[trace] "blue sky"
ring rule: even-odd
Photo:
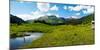
[[[32,2],[34,1],[29,2],[25,2],[21,1],[21,2],[13,0],[11,0],[10,3],[10,13],[19,17],[25,20],[34,19],[38,18],[45,15],[55,15],[58,17],[70,18],[68,17],[78,18],[88,15],[92,13],[94,13],[94,6],[86,5],[71,4],[65,4],[55,3],[51,3],[37,2]]]

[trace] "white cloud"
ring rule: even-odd
[[[40,11],[34,11],[36,12],[31,12],[34,18],[36,19],[42,16],[46,15],[46,14]]]
[[[79,19],[81,17],[77,16],[71,16],[71,18]]]
[[[82,11],[84,12],[82,13],[86,14],[90,14],[94,12],[94,7],[92,5],[91,7],[87,7],[87,9]]]
[[[55,15],[56,17],[60,17],[60,15],[56,14]]]
[[[64,6],[64,9],[67,10],[67,6]]]
[[[15,16],[19,16],[17,17],[22,18],[24,20],[34,19],[35,18],[31,15],[27,14],[20,14]]]
[[[58,8],[55,4],[54,6],[49,9],[52,10],[56,10],[57,12]]]
[[[53,15],[57,16],[55,17],[59,17],[61,16],[57,14],[47,13],[48,16]]]
[[[49,11],[49,7],[50,7],[49,3],[39,2],[37,3],[37,7],[41,12],[45,12]]]
[[[85,14],[87,14],[87,11],[85,10],[81,11]]]
[[[79,16],[68,16],[63,18],[71,18],[78,19],[82,17]]]
[[[80,13],[76,13],[76,15],[80,15]]]
[[[68,9],[70,10],[77,11],[81,11],[82,9],[83,13],[93,13],[94,12],[94,8],[95,7],[91,6],[79,5],[78,5],[74,7],[73,6],[69,6]]]
[[[55,17],[59,17],[61,16],[57,14],[47,13],[48,16],[53,15],[57,16]]]
[[[36,12],[30,12],[35,15],[42,13],[38,11],[34,11]]]
[[[36,10],[35,12],[32,12],[33,15],[36,19],[42,16],[45,16],[47,14],[44,12],[48,12],[50,9],[50,4],[45,2],[37,2],[37,7],[39,10],[40,11]]]
[[[73,10],[74,7],[72,6],[68,6],[69,11],[70,10]]]
[[[73,8],[73,10],[78,11],[82,10],[83,7],[81,6],[77,6]]]
[[[78,11],[79,11],[83,9],[83,6],[79,5],[78,5],[74,7],[72,6],[67,7],[71,10]]]
[[[53,15],[51,13],[47,13],[48,16]]]
[[[31,12],[31,14],[19,14],[15,16],[19,16],[17,17],[21,18],[26,21],[27,20],[34,19],[32,20],[37,19],[40,17],[46,15],[44,14],[43,13],[39,11],[34,11],[36,12]]]

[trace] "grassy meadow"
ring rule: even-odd
[[[30,44],[22,46],[21,48],[32,48],[47,47],[59,46],[63,46],[78,45],[83,45],[90,44],[94,44],[94,30],[92,30],[91,25],[92,24],[86,24],[72,25],[60,25],[54,26],[41,23],[32,23],[28,24],[24,24],[20,25],[12,24],[10,25],[11,31],[10,29],[11,35],[10,33],[11,37],[17,36],[15,37],[20,36],[24,33],[22,32],[42,32],[43,34],[44,35],[40,38],[34,41]]]

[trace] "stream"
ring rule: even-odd
[[[22,37],[12,38],[10,40],[10,49],[17,49],[22,46],[26,44],[28,44],[33,43],[31,42],[39,38],[44,34],[42,33],[34,32],[36,33],[27,33],[30,35]]]

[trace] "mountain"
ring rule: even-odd
[[[49,15],[51,16],[43,16],[37,19],[35,22],[39,22],[47,24],[55,25],[64,23],[64,18],[59,18],[54,15]]]
[[[40,18],[33,20],[29,20],[26,22],[30,23],[34,23],[33,22],[37,23],[37,22],[51,25],[59,25],[64,24],[71,25],[84,24],[91,23],[92,20],[94,20],[94,14],[91,14],[80,18],[78,17],[79,18],[73,17],[68,18],[58,17],[54,15],[45,16],[41,16]]]
[[[81,18],[67,18],[65,23],[68,25],[70,24],[71,25],[76,25],[82,23],[78,20]]]
[[[34,20],[26,20],[27,23],[33,23]]]
[[[25,21],[18,17],[11,14],[10,15],[10,23],[14,23],[19,24],[26,22]]]
[[[90,22],[94,20],[94,14],[89,14],[91,15],[88,15],[79,19],[79,22],[80,20],[82,24],[92,23]]]
[[[91,23],[94,19],[94,14],[92,14],[79,18],[67,18],[66,20],[66,24],[76,25],[79,24],[84,24]]]

